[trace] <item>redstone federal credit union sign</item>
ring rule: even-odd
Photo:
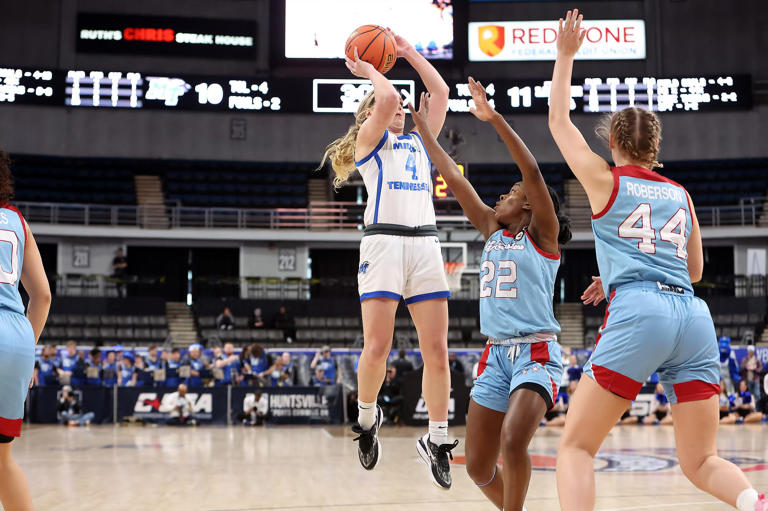
[[[558,31],[558,20],[547,21],[523,21],[473,22],[469,23],[469,61],[538,61],[555,60],[557,52],[556,44]],[[624,20],[595,20],[585,21],[583,26],[586,30],[584,43],[575,58],[582,60],[633,60],[646,58],[646,40],[644,19],[626,19]]]

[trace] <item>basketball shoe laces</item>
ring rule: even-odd
[[[352,426],[352,432],[358,434],[358,436],[352,440],[355,441],[359,441],[361,450],[368,454],[373,445],[375,424],[369,430],[365,430],[357,423]]]
[[[458,445],[459,441],[455,440],[453,443],[436,445],[429,441],[430,447],[433,451],[434,456],[437,460],[439,469],[443,473],[447,473],[450,471],[449,460],[453,460],[452,450]]]

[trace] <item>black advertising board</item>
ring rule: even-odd
[[[122,15],[80,12],[77,17],[76,46],[78,52],[110,54],[164,55],[171,56],[225,59],[250,59],[256,57],[256,38],[257,26],[255,21],[181,17]]]

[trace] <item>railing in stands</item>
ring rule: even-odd
[[[198,208],[174,206],[120,206],[85,204],[19,202],[15,204],[30,223],[61,224],[91,226],[156,227],[158,217],[168,219],[168,228],[188,228],[279,229],[355,230],[362,229],[365,206],[352,202],[329,202],[313,203],[306,208],[247,209],[225,208]],[[762,197],[740,199],[739,204],[731,206],[697,207],[696,211],[701,226],[760,226],[766,199]],[[441,226],[457,228],[473,228],[464,215],[437,215],[438,222]],[[580,214],[578,210],[570,209],[570,215]],[[586,210],[582,213],[588,220],[590,211]]]

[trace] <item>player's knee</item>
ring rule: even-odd
[[[366,344],[363,351],[365,360],[369,363],[377,365],[384,364],[388,356],[389,356],[390,348],[389,344],[380,340],[375,339],[371,339]]]
[[[479,457],[468,456],[466,460],[466,470],[468,475],[473,482],[478,485],[484,485],[492,478],[495,471],[495,463],[490,463],[486,460]]]
[[[429,364],[430,368],[439,369],[448,369],[449,365],[448,358],[448,351],[446,343],[432,343],[429,345],[422,345],[421,348],[422,356],[425,362]]]
[[[527,455],[527,443],[523,437],[519,434],[516,434],[516,430],[509,428],[505,428],[501,434],[501,445],[505,456],[518,457]]]

